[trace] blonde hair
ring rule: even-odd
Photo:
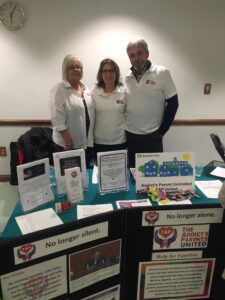
[[[83,66],[81,60],[77,57],[72,54],[69,54],[65,56],[62,63],[62,79],[66,81],[67,81],[67,70],[70,63],[75,60],[76,61],[78,61],[81,65],[82,66]]]

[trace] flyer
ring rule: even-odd
[[[195,299],[208,298],[210,294],[215,261],[214,257],[209,259],[204,259],[171,261],[139,262],[139,270],[137,296],[137,300],[164,299],[172,299],[176,298],[183,299]]]
[[[97,153],[98,171],[98,175],[99,189],[100,193],[105,193],[118,191],[125,190],[129,189],[128,179],[127,160],[127,150],[118,150],[120,151],[115,151],[103,152]]]
[[[67,293],[67,271],[66,256],[62,256],[44,262],[15,271],[1,276],[1,280],[2,288],[3,299],[12,299],[16,300],[25,299],[41,299],[39,300],[51,299]]]
[[[48,202],[52,201],[54,198],[50,184],[49,167],[49,158],[39,160],[17,166],[17,167],[19,198],[24,212],[31,210],[39,206]]]
[[[67,191],[66,187],[65,174],[65,169],[73,168],[75,167],[79,167],[80,169],[83,189],[87,189],[88,183],[88,179],[86,169],[85,155],[85,151],[82,149],[77,149],[79,150],[74,150],[59,152],[53,153],[53,157],[55,170],[55,174],[57,186],[58,194],[65,194]]]

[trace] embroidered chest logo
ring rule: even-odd
[[[118,99],[116,101],[117,104],[125,104],[124,100],[120,99],[122,100]]]

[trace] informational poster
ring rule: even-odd
[[[41,299],[45,300],[54,298],[67,293],[67,273],[66,256],[62,256],[51,260],[48,260],[44,262],[6,274],[1,277],[3,299],[11,299],[15,300],[28,299]]]
[[[85,155],[85,151],[82,149],[77,149],[79,150],[74,150],[59,152],[53,153],[53,158],[54,162],[55,172],[57,186],[58,194],[65,194],[67,191],[66,187],[65,174],[65,169],[71,169],[69,168],[79,167],[80,169],[83,189],[87,189],[88,183],[88,179],[86,169]]]
[[[212,279],[214,270],[215,258],[208,258],[210,259],[205,259],[170,261],[165,261],[143,262],[139,263],[138,287],[137,292],[137,300],[141,300],[160,299],[160,300],[177,298],[182,299],[195,299],[208,298],[210,294]]]
[[[70,293],[74,292],[100,281],[113,276],[117,275],[120,271],[121,249],[121,239],[102,244],[86,249],[82,251],[74,253],[69,256],[69,275]]]
[[[128,177],[127,160],[127,150],[121,150],[117,151],[103,152],[97,153],[98,175],[99,189],[100,193],[105,193],[118,191],[125,190],[129,189]]]
[[[113,287],[106,290],[102,291],[101,292],[90,296],[82,299],[80,300],[119,300],[120,298],[120,285]]]
[[[28,163],[19,165],[17,167],[18,182],[19,198],[22,208],[24,212],[31,210],[39,206],[48,202],[52,201],[54,198],[50,184],[50,179],[49,158],[43,159]]]
[[[175,192],[180,190],[195,189],[195,156],[193,152],[166,152],[162,153],[150,153],[136,154],[136,190],[137,192],[147,187],[167,192]]]

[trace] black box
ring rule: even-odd
[[[214,160],[212,161],[205,166],[203,168],[204,175],[209,176],[216,177],[218,177],[210,174],[216,167],[220,167],[225,168],[225,162],[217,161]]]

